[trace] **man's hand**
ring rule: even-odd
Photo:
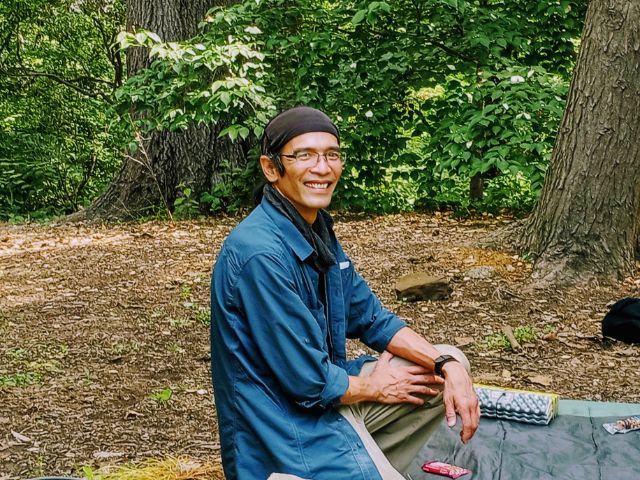
[[[449,362],[444,365],[442,370],[445,378],[444,384],[444,396],[445,414],[449,427],[453,427],[456,423],[456,412],[461,418],[463,428],[460,433],[461,440],[464,444],[471,439],[478,427],[480,416],[480,407],[471,379],[463,366],[457,362]]]
[[[425,400],[417,395],[437,395],[440,391],[430,387],[430,385],[445,383],[445,380],[421,366],[391,365],[390,361],[394,357],[390,352],[386,351],[381,354],[373,371],[368,378],[374,396],[373,400],[382,403],[390,404],[403,403],[410,403],[418,405],[424,404]]]

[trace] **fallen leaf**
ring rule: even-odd
[[[456,346],[461,347],[467,346],[472,344],[476,342],[475,341],[473,337],[456,337],[454,338],[455,344]]]
[[[24,443],[30,443],[32,440],[28,437],[17,432],[13,431],[11,431],[12,436],[19,442]]]

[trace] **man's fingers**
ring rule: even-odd
[[[473,404],[469,404],[457,412],[460,414],[463,427],[460,433],[462,442],[465,443],[472,438],[479,425],[480,413],[479,403],[477,401]]]
[[[476,418],[472,419],[470,415],[465,416],[461,416],[463,427],[460,433],[461,439],[463,443],[467,443],[473,436],[478,427],[479,423]]]
[[[407,372],[416,375],[421,375],[432,374],[432,372],[428,370],[424,367],[416,365],[412,365],[414,366],[407,366],[403,367]]]
[[[450,396],[445,396],[444,402],[445,406],[445,415],[447,422],[447,426],[451,427],[455,426],[456,422],[456,415],[455,408],[453,400]]]
[[[421,385],[437,385],[444,384],[445,380],[436,375],[432,374],[424,374],[420,375],[413,375],[409,377],[412,384]]]
[[[433,396],[437,395],[441,392],[440,391],[426,386],[423,386],[418,389],[415,390],[414,393],[420,393],[420,394]]]
[[[404,400],[403,404],[404,403],[408,403],[420,406],[424,405],[425,401],[424,399],[410,395]]]

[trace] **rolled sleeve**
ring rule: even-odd
[[[349,287],[351,291],[348,319],[347,335],[351,338],[358,338],[364,343],[378,352],[385,350],[389,342],[398,331],[406,326],[406,322],[384,307],[363,278],[351,266],[349,274]]]
[[[245,311],[249,329],[258,352],[283,391],[303,408],[327,407],[336,403],[348,389],[348,376],[346,371],[331,362],[325,347],[325,336],[313,311],[305,304],[292,280],[293,275],[283,260],[276,254],[259,254],[252,257],[243,267],[236,289],[241,309]]]

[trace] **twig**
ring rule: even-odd
[[[514,333],[511,327],[507,325],[502,327],[502,331],[507,338],[510,343],[513,350],[519,350],[522,348],[521,347],[519,343],[515,337]]]
[[[146,168],[149,172],[157,188],[165,208],[167,214],[172,222],[174,221],[173,216],[169,208],[167,200],[158,181],[157,176],[151,165],[151,163],[142,138],[139,132],[136,132],[135,136],[141,153],[144,158],[145,158],[146,162],[140,160],[130,155],[125,156],[129,159],[141,165]]]

